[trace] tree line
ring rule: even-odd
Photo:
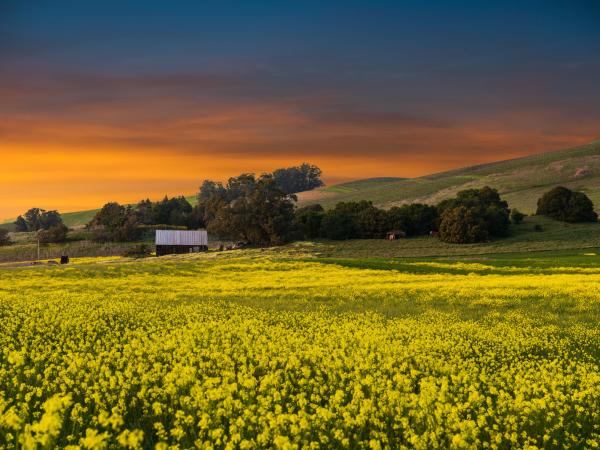
[[[323,185],[320,169],[314,165],[304,163],[298,166],[278,169],[271,173],[257,177],[253,174],[244,174],[230,178],[226,184],[210,180],[203,181],[197,196],[197,204],[193,207],[185,197],[165,198],[157,203],[146,199],[133,206],[125,206],[114,202],[104,205],[87,226],[92,231],[92,239],[99,242],[116,241],[133,241],[141,238],[146,231],[152,231],[157,228],[183,228],[194,229],[205,227],[212,233],[246,241],[256,244],[277,244],[285,242],[288,238],[294,215],[295,193],[316,188]]]
[[[461,244],[481,242],[507,236],[511,225],[520,223],[525,215],[515,209],[510,210],[495,188],[487,187],[460,191],[453,197],[434,205],[415,203],[385,209],[379,208],[369,201],[341,202],[326,210],[319,204],[296,207],[295,190],[320,184],[320,170],[315,166],[304,164],[295,168],[280,169],[272,173],[258,176],[246,172],[223,183],[207,180],[201,184],[195,207],[183,196],[162,199],[156,202],[146,199],[134,205],[123,205],[113,202],[105,204],[95,215],[88,225],[93,240],[100,242],[119,241],[135,241],[149,236],[158,228],[190,229],[205,228],[212,234],[224,239],[242,241],[255,245],[278,245],[289,241],[322,238],[335,240],[384,238],[389,231],[399,232],[406,237],[436,235],[444,242]],[[538,201],[536,214],[567,222],[598,221],[592,202],[584,193],[572,191],[564,187],[556,187],[543,195]],[[58,212],[32,208],[15,221],[16,231],[37,231],[42,242],[59,242],[65,239],[68,230]],[[6,243],[7,235],[0,232],[0,244]]]
[[[383,238],[390,230],[399,230],[408,237],[432,234],[438,236],[444,242],[462,244],[481,242],[496,238],[506,237],[509,233],[511,224],[521,224],[525,215],[516,209],[511,210],[496,189],[487,186],[479,189],[469,189],[458,192],[456,196],[434,205],[416,203],[385,209],[377,208],[371,201],[341,202],[326,210],[319,204],[295,208],[295,196],[287,194],[277,187],[272,175],[266,175],[256,178],[249,173],[230,179],[226,186],[203,184],[199,194],[199,212],[209,232],[222,238],[239,239],[258,245],[274,245],[294,240],[324,238],[337,240],[352,239],[372,239]],[[592,202],[585,194],[571,191],[563,187],[557,187],[544,194],[538,201],[537,214],[568,222],[597,221]]]

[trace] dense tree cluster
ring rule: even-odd
[[[258,245],[276,245],[290,240],[293,236],[294,208],[295,196],[286,194],[275,181],[273,175],[266,174],[257,178],[252,174],[243,174],[237,177],[231,177],[225,187],[221,183],[205,182],[199,195],[199,210],[209,232],[225,238],[239,240]]]
[[[306,163],[300,164],[302,165],[286,168],[282,168],[278,169],[273,172],[273,178],[282,191],[287,194],[291,194],[311,190],[323,186],[324,184],[321,178],[322,171],[317,166]]]
[[[23,215],[18,216],[15,222],[15,231],[22,232],[27,232],[43,230],[47,230],[53,227],[63,224],[60,214],[55,210],[46,211],[46,210],[39,208],[31,208]]]
[[[22,232],[37,232],[38,238],[41,243],[58,243],[66,240],[68,231],[68,227],[63,222],[61,215],[55,210],[46,211],[40,208],[31,208],[23,215],[18,216],[15,222],[15,231]]]
[[[511,222],[516,225],[522,223],[525,217],[525,214],[524,214],[514,207],[511,211],[510,218]]]
[[[121,205],[117,203],[108,203],[99,211],[88,225],[93,233],[93,239],[97,241],[129,241],[139,239],[146,229],[157,227],[197,228],[206,227],[208,231],[221,237],[244,241],[257,245],[278,244],[294,238],[294,193],[316,188],[323,185],[320,168],[304,163],[299,166],[275,170],[273,174],[267,174],[257,177],[253,174],[246,173],[239,176],[230,178],[226,184],[209,180],[203,181],[198,194],[198,205],[194,207],[183,197],[165,198],[158,202],[143,200],[133,207]]]
[[[147,199],[138,203],[134,209],[137,219],[141,224],[148,225],[168,225],[185,227],[190,228],[197,228],[203,226],[198,210],[192,207],[188,200],[183,196],[168,198],[166,195],[161,201],[153,202]]]
[[[270,175],[275,183],[284,194],[293,194],[304,191],[311,190],[324,185],[321,179],[322,170],[314,165],[304,163],[298,166],[277,169]],[[245,188],[250,184],[256,182],[256,178],[255,174],[245,173],[237,177],[232,177],[225,187],[221,182],[217,182],[210,180],[205,180],[202,184],[198,196],[199,204],[214,198],[226,198],[226,200],[231,201],[241,196]]]
[[[439,236],[442,241],[453,243],[470,243],[481,242],[494,237],[504,237],[509,233],[510,218],[509,220],[510,211],[506,202],[502,200],[496,190],[486,186],[480,189],[471,189],[460,191],[456,197],[442,201],[437,207],[440,217]]]
[[[123,241],[132,241],[138,239],[140,235],[140,229],[137,215],[134,209],[130,206],[124,206],[115,202],[111,202],[104,205],[95,215],[88,225],[88,227],[92,232],[93,240],[100,242]]]
[[[439,213],[435,206],[417,203],[404,205],[399,207],[393,207],[387,211],[388,219],[388,226],[390,230],[395,229],[401,230],[405,232],[408,237],[413,236],[426,235],[433,231],[437,230],[439,225]]]
[[[545,193],[537,202],[537,214],[547,216],[565,222],[596,222],[598,217],[591,200],[583,193],[579,192],[575,192],[563,186],[559,186]]]
[[[193,207],[184,196],[169,198],[165,196],[161,201],[153,202],[148,199],[140,201],[136,206],[125,206],[115,202],[106,203],[88,224],[88,228],[92,231],[92,239],[98,242],[133,241],[142,238],[146,231],[152,231],[157,227],[164,228],[195,229],[204,225],[199,209]]]
[[[9,236],[9,232],[7,229],[1,228],[0,229],[0,246],[9,245],[11,242],[11,240]]]
[[[364,239],[383,238],[389,230],[401,230],[408,236],[425,235],[437,229],[438,215],[435,206],[420,204],[406,205],[385,210],[376,207],[369,201],[360,201],[356,202],[340,202],[326,212],[320,205],[313,205],[300,208],[296,211],[296,229],[300,238],[311,239],[322,237],[337,240],[354,239],[359,238]]]
[[[37,235],[40,242],[45,244],[50,243],[58,243],[63,242],[67,239],[67,235],[69,230],[67,226],[62,223],[46,229],[39,230]]]

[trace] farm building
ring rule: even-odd
[[[404,238],[406,237],[406,233],[404,231],[400,230],[393,230],[386,233],[386,239],[389,240],[394,240]]]
[[[199,252],[208,250],[208,238],[206,230],[156,230],[155,245],[156,243],[156,255],[160,256],[168,254],[175,254]]]

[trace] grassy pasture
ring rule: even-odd
[[[394,258],[450,256],[458,258],[481,258],[488,254],[534,252],[557,250],[582,249],[600,247],[600,223],[565,224],[544,217],[528,216],[522,224],[511,227],[511,236],[483,243],[465,245],[443,243],[437,238],[424,237],[405,239],[395,241],[377,240],[364,240],[299,242],[271,250],[276,253],[288,254],[299,254],[310,253],[320,257],[345,258]],[[41,247],[41,259],[59,258],[61,254],[66,253],[73,257],[94,256],[113,256],[122,255],[129,249],[139,243],[118,243],[98,244],[85,240],[89,233],[82,230],[76,230],[69,233],[68,243],[45,245]],[[37,254],[37,245],[32,233],[11,233],[11,238],[15,243],[9,246],[0,247],[0,262],[19,261],[29,261],[35,259]],[[211,237],[211,248],[217,248],[220,242]],[[543,231],[538,232],[533,229],[535,225],[541,226]]]
[[[483,260],[457,260],[453,257],[425,258],[321,258],[308,244],[276,250],[253,250],[130,260],[119,258],[84,258],[66,267],[0,268],[0,431],[5,448],[78,447],[181,448],[288,448],[325,446],[335,448],[589,448],[597,445],[600,435],[600,249],[489,255]]]
[[[535,212],[537,199],[545,192],[558,185],[563,185],[586,193],[596,205],[600,204],[600,140],[579,147],[533,155],[521,158],[473,166],[411,179],[381,179],[362,180],[326,187],[318,190],[299,194],[300,203],[320,203],[326,206],[331,206],[340,201],[372,200],[376,205],[386,207],[413,202],[421,202],[434,204],[444,199],[455,195],[458,191],[469,188],[478,188],[486,185],[497,189],[510,206],[527,213]]]

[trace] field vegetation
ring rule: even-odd
[[[594,250],[535,255],[488,255],[482,260],[319,258],[309,245],[140,260],[88,258],[67,267],[10,268],[0,271],[0,431],[5,448],[93,448],[114,447],[137,448],[322,448],[594,448],[600,443],[600,255]]]
[[[490,186],[496,188],[510,206],[528,214],[536,213],[538,199],[546,192],[559,185],[585,193],[596,205],[600,204],[600,140],[582,146],[509,160],[490,163],[409,179],[379,178],[354,181],[331,186],[299,194],[300,205],[318,203],[328,208],[341,201],[351,201],[370,200],[377,206],[387,208],[408,203],[419,203],[436,204],[444,199],[452,197],[462,190]]]

